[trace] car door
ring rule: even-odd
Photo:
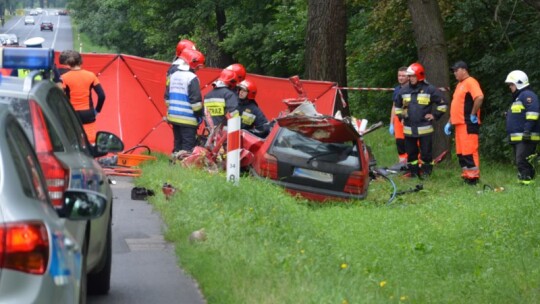
[[[0,196],[4,232],[13,229],[27,229],[29,235],[33,231],[46,231],[47,235],[36,248],[43,248],[45,242],[49,251],[42,256],[45,270],[35,266],[40,259],[38,254],[34,251],[28,252],[30,263],[24,263],[24,251],[21,246],[17,252],[19,262],[11,266],[4,263],[3,267],[7,268],[0,278],[0,298],[3,303],[25,303],[36,302],[59,303],[78,303],[80,295],[79,291],[82,272],[82,259],[80,249],[75,240],[64,226],[64,221],[59,218],[48,197],[44,178],[37,158],[24,132],[18,124],[15,118],[11,116],[1,129],[5,134],[5,138],[0,137],[1,144],[2,168],[0,178],[4,180]],[[17,234],[17,230],[13,230],[12,234]],[[28,238],[26,242],[30,242],[33,238]],[[28,247],[34,243],[28,243]]]
[[[87,263],[89,272],[103,264],[105,260],[104,256],[111,255],[105,251],[111,241],[108,232],[111,226],[112,202],[112,191],[105,174],[102,168],[92,155],[88,141],[79,119],[68,100],[63,91],[50,83],[43,82],[38,84],[33,92],[42,108],[48,128],[50,137],[53,143],[55,156],[70,169],[69,188],[91,190],[100,193],[107,198],[107,208],[103,216],[93,220],[90,226],[90,237],[87,255]],[[66,224],[79,241],[86,239],[87,230],[79,223],[69,221]]]

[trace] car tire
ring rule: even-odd
[[[110,282],[112,262],[112,239],[111,222],[109,222],[107,233],[106,245],[105,252],[105,262],[103,266],[99,271],[94,273],[88,274],[87,279],[87,290],[88,294],[97,295],[104,295],[108,293],[110,288]],[[112,222],[112,216],[110,220]]]

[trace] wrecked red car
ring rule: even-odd
[[[363,199],[367,194],[369,179],[369,154],[361,136],[349,121],[328,116],[318,115],[296,115],[293,113],[277,119],[270,133],[266,139],[262,139],[244,130],[242,136],[243,160],[249,160],[249,164],[242,163],[253,176],[263,178],[285,188],[289,192],[317,201],[356,199]]]

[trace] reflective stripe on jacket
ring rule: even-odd
[[[511,142],[521,142],[523,139],[523,133],[526,132],[530,133],[532,141],[540,142],[540,124],[539,120],[540,114],[540,104],[537,95],[528,87],[524,88],[524,89],[517,91],[513,94],[514,99],[506,115],[506,130]]]
[[[433,121],[429,121],[424,117],[428,114],[433,114],[436,121],[447,112],[447,102],[440,91],[432,85],[422,81],[413,86],[409,85],[402,88],[394,101],[395,109],[395,114],[402,118],[404,123],[404,135],[410,137],[420,137],[432,134],[434,130],[433,125]]]
[[[238,111],[239,99],[236,93],[227,87],[225,86],[216,86],[213,90],[208,93],[204,98],[204,106],[205,110],[209,113],[215,126],[221,123],[225,123],[227,119],[226,116],[238,116]]]
[[[193,72],[189,71],[176,70],[176,71],[172,73],[169,79],[168,94],[169,99],[168,103],[167,120],[171,123],[196,127],[198,124],[197,118],[202,116],[202,97],[201,97],[199,81],[197,77]]]

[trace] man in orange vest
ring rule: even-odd
[[[450,120],[445,126],[444,130],[447,135],[450,135],[452,131],[452,125],[455,129],[455,136],[456,152],[462,171],[461,176],[466,183],[473,185],[477,184],[480,177],[479,156],[478,150],[479,144],[478,140],[480,123],[480,108],[484,99],[484,95],[477,80],[469,75],[469,69],[467,64],[463,61],[457,61],[451,68],[458,83],[454,92],[450,110]]]

